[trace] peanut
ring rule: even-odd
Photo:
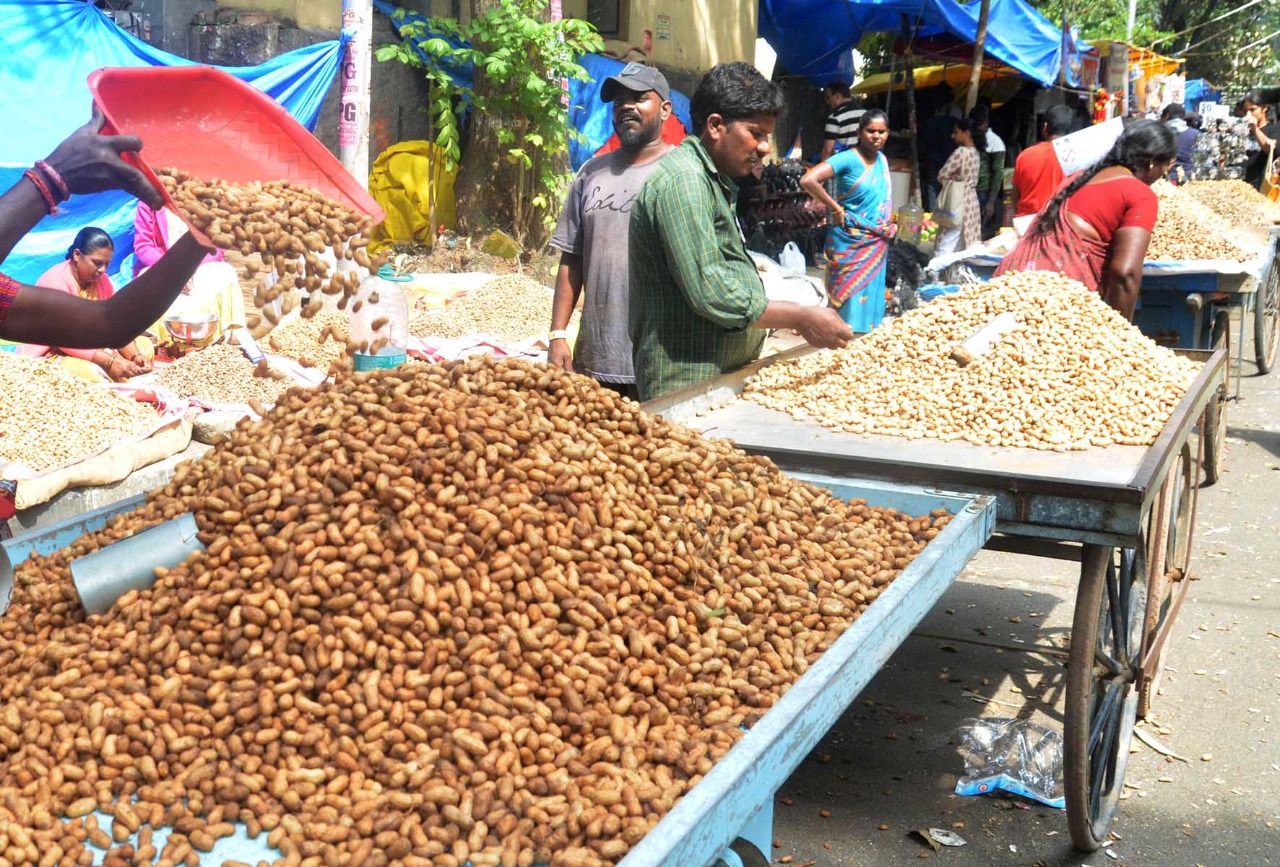
[[[261,421],[243,421],[214,450],[180,467],[143,506],[49,556],[37,556],[18,568],[12,606],[0,619],[0,742],[8,748],[0,779],[12,850],[38,839],[75,849],[64,816],[79,799],[54,801],[43,779],[71,781],[77,795],[113,809],[121,835],[145,818],[174,828],[159,856],[168,864],[197,863],[237,819],[264,831],[285,864],[397,863],[401,864],[614,864],[732,747],[748,724],[780,698],[948,520],[945,513],[914,517],[849,501],[783,476],[772,463],[662,420],[586,378],[522,361],[475,357],[449,365],[407,364],[395,370],[343,375],[311,392],[292,388]],[[190,510],[207,548],[175,568],[158,570],[155,587],[126,595],[105,616],[86,618],[71,589],[69,562],[134,532]]]
[[[844,350],[818,353],[766,367],[748,382],[743,398],[839,430],[859,434],[879,434],[1061,451],[1116,444],[1145,445],[1154,442],[1200,367],[1151,341],[1083,285],[1050,272],[1012,273],[937,300],[885,324]],[[950,351],[998,314],[1012,312],[1019,326],[996,342],[988,354],[969,366],[958,366]]]

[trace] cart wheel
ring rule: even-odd
[[[1255,340],[1255,357],[1260,375],[1268,373],[1274,365],[1280,340],[1280,253],[1278,253],[1267,270],[1264,281],[1258,288],[1255,298],[1254,336]]]
[[[769,860],[755,845],[743,838],[737,838],[729,845],[729,850],[737,856],[743,867],[769,867]],[[728,862],[722,857],[715,862],[715,867],[727,867]]]
[[[1100,848],[1113,821],[1124,780],[1138,701],[1136,688],[1140,667],[1143,622],[1146,600],[1145,548],[1121,549],[1086,544],[1072,627],[1065,713],[1065,798],[1071,837],[1076,847],[1087,852]]]
[[[1225,380],[1214,398],[1205,410],[1203,429],[1204,442],[1203,461],[1206,485],[1213,485],[1220,477],[1227,433],[1226,402],[1228,392]],[[1230,345],[1229,313],[1220,310],[1214,317],[1211,346],[1215,349]]]
[[[1139,683],[1138,716],[1146,719],[1159,688],[1169,644],[1161,635],[1172,612],[1174,597],[1181,581],[1187,580],[1193,527],[1199,489],[1195,482],[1195,463],[1189,442],[1184,444],[1177,461],[1168,473],[1149,518],[1146,561],[1149,585],[1143,631],[1142,676]]]

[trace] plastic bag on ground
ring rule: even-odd
[[[960,752],[965,764],[965,775],[957,782],[955,792],[961,795],[977,795],[1002,790],[1021,795],[1058,809],[1065,809],[1065,798],[1062,779],[1064,747],[1060,732],[1024,720],[1004,718],[966,720],[960,731]]]

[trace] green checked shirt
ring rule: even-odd
[[[768,302],[756,267],[747,253],[733,211],[737,185],[718,171],[698,136],[690,136],[664,158],[643,185],[630,215],[629,240],[630,307],[629,328],[632,339],[637,389],[641,400],[647,400],[745,365],[758,357],[767,331],[749,328],[764,312]]]

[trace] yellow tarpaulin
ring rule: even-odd
[[[924,89],[942,84],[946,84],[953,87],[966,85],[970,77],[970,69],[967,65],[956,64],[919,67],[914,69],[914,84],[917,89]],[[867,77],[851,89],[852,93],[871,94],[900,89],[904,86],[905,71],[900,70],[892,73],[878,73]],[[1008,66],[995,69],[984,66],[980,73],[982,83],[1001,77],[1017,77],[1021,74]]]
[[[1172,74],[1186,61],[1161,55],[1151,49],[1120,43],[1102,43],[1100,47],[1100,54],[1104,57],[1109,57],[1113,48],[1128,47],[1128,63],[1131,68],[1136,67],[1140,69],[1143,77],[1149,77]]]
[[[369,189],[374,199],[386,212],[386,221],[374,229],[370,245],[371,252],[377,252],[393,243],[415,241],[429,243],[437,225],[454,228],[456,221],[454,194],[455,171],[446,171],[443,156],[438,146],[423,140],[400,142],[379,155],[370,170]],[[435,227],[430,218],[430,190],[433,179],[435,186]]]

